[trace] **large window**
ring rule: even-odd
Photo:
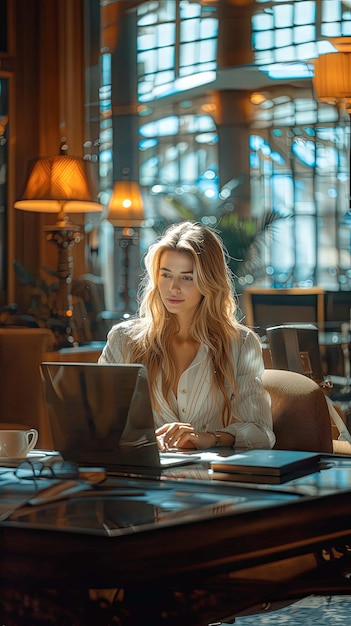
[[[277,227],[270,248],[270,257],[267,261],[267,270],[274,286],[319,284],[330,289],[351,288],[351,267],[350,229],[347,225],[350,197],[350,121],[344,103],[342,107],[318,103],[313,87],[313,59],[331,51],[336,52],[332,38],[351,35],[351,2],[347,0],[298,0],[285,2],[281,0],[256,0],[257,8],[252,20],[253,43],[256,63],[273,78],[307,78],[304,92],[298,84],[293,91],[288,87],[276,89],[255,108],[253,125],[260,129],[251,138],[251,178],[253,207],[264,200],[264,205],[291,215],[291,220]]]
[[[216,68],[218,23],[216,7],[187,0],[154,0],[143,4],[138,8],[137,15],[138,34],[137,39],[137,56],[139,72],[138,83],[138,102],[148,102],[204,84],[214,81]]]
[[[253,210],[272,209],[291,218],[276,225],[270,247],[270,254],[267,260],[267,272],[274,286],[309,286],[316,283],[332,290],[350,283],[350,259],[347,260],[347,246],[340,238],[344,230],[343,217],[348,212],[349,182],[349,121],[347,115],[331,105],[318,105],[306,92],[298,98],[277,96],[257,106],[254,114],[256,130],[250,137],[251,158],[251,201]]]
[[[218,39],[221,35],[222,1],[201,3],[193,0],[148,0],[135,7],[136,33],[135,51],[138,71],[136,93],[139,121],[139,180],[146,198],[147,216],[159,216],[169,221],[193,216],[206,221],[212,216],[216,216],[225,199],[219,184],[225,183],[218,168],[223,159],[232,158],[236,168],[242,168],[248,179],[250,210],[256,217],[268,210],[290,217],[277,223],[272,237],[267,238],[264,284],[282,286],[318,284],[329,289],[351,289],[350,163],[350,119],[345,106],[319,103],[313,85],[314,61],[319,56],[335,50],[333,37],[351,36],[351,0],[257,0],[252,5],[250,41],[231,41],[226,28],[227,43],[235,52],[250,48],[257,70],[269,76],[260,103],[247,107],[244,120],[237,123],[236,112],[230,121],[227,110],[225,124],[237,124],[239,133],[246,133],[248,150],[239,157],[235,153],[238,143],[228,150],[228,140],[218,129],[219,110],[217,97],[221,90],[240,90],[233,73],[233,84],[221,85],[217,63]],[[104,149],[102,169],[107,183],[112,159],[112,131],[106,114],[103,120],[102,136]],[[104,96],[109,95],[108,60],[104,60],[104,83],[102,91],[107,113],[112,105]],[[253,87],[246,87],[248,100]]]

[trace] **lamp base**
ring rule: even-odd
[[[121,315],[131,315],[135,314],[137,307],[136,297],[140,279],[140,229],[135,227],[133,228],[121,228],[119,227],[114,229],[114,278],[116,287],[114,307],[115,311]]]
[[[73,269],[73,258],[71,252],[74,243],[78,243],[82,238],[79,226],[65,222],[46,227],[45,228],[47,240],[53,242],[57,247],[58,255],[56,276],[58,280],[58,288],[51,307],[51,326],[54,332],[57,342],[58,347],[66,347],[73,346],[74,342],[74,338],[72,332],[72,327],[73,311],[71,289]]]

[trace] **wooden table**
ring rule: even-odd
[[[120,601],[113,606],[122,626],[139,626],[146,623],[155,626],[203,626],[215,621],[225,621],[253,606],[264,602],[289,601],[312,594],[351,593],[351,584],[346,575],[351,572],[350,544],[351,537],[351,464],[345,468],[326,469],[316,474],[281,485],[255,485],[183,479],[111,479],[119,490],[116,495],[56,502],[39,509],[32,507],[30,511],[0,524],[0,576],[4,594],[9,587],[31,594],[47,588],[56,590],[68,601],[72,596],[78,613],[79,601],[87,602],[85,618],[94,610],[84,594],[88,588],[123,589]]]

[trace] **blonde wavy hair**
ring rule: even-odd
[[[147,367],[153,401],[155,402],[152,383],[162,369],[162,383],[164,396],[168,402],[170,391],[176,382],[170,348],[173,335],[179,330],[177,317],[166,309],[161,299],[158,288],[158,281],[161,255],[166,251],[176,251],[188,254],[193,262],[193,280],[203,297],[197,307],[189,331],[193,339],[208,346],[209,352],[213,367],[213,393],[221,392],[224,399],[222,418],[224,427],[230,422],[231,414],[230,399],[225,387],[226,382],[231,393],[236,391],[235,376],[231,345],[232,340],[238,338],[239,322],[235,319],[236,305],[236,297],[231,272],[227,263],[227,253],[219,236],[215,230],[196,222],[185,221],[168,227],[162,236],[151,245],[145,257],[145,273],[138,292],[139,316],[134,322],[128,336],[125,358],[132,362],[142,363]]]

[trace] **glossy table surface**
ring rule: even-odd
[[[351,568],[348,545],[351,541],[351,460],[333,460],[331,466],[316,473],[279,485],[214,481],[209,477],[205,464],[179,469],[159,480],[110,476],[106,483],[64,500],[21,507],[0,524],[0,570],[2,585],[62,587],[66,589],[99,587],[105,588],[118,587],[144,598],[146,593],[152,597],[153,624],[170,622],[155,619],[154,611],[179,613],[179,596],[190,600],[195,589],[201,589],[212,598],[210,605],[201,611],[192,605],[188,607],[189,624],[208,624],[211,619],[232,615],[268,597],[279,599],[306,595],[310,593],[351,592],[351,585],[343,573]],[[141,618],[134,604],[125,623],[134,625]],[[336,549],[340,554],[337,564],[332,558],[326,560],[323,555],[333,554]],[[284,577],[281,570],[277,578],[273,564],[283,563]],[[30,485],[26,496],[30,498]]]

